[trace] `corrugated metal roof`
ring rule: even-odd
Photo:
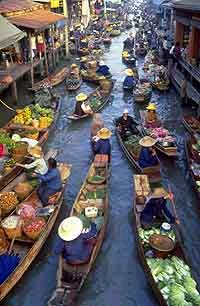
[[[30,9],[34,7],[40,7],[40,4],[36,3],[35,3],[31,0],[1,0],[0,3],[0,13],[9,13],[22,10]]]
[[[200,11],[200,1],[198,0],[173,0],[172,3],[174,8],[178,8],[188,10],[196,11]]]
[[[54,13],[50,11],[41,9],[41,10],[32,11],[32,12],[21,15],[19,15],[13,16],[8,18],[9,21],[14,24],[21,27],[28,28],[36,30],[43,29],[47,28],[49,25],[54,24],[59,21],[65,19],[65,17],[63,15]]]
[[[0,15],[0,49],[1,49],[5,48],[15,43],[19,40],[23,38],[26,34],[20,30],[8,21],[7,19]]]

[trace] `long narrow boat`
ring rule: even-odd
[[[64,81],[66,79],[68,71],[68,68],[64,67],[66,68],[63,68],[57,72],[50,75],[41,81],[38,82],[34,84],[34,86],[28,90],[35,91],[36,91],[40,89],[40,87],[45,86],[43,85],[48,85],[52,87],[54,87],[58,85]]]
[[[112,90],[114,85],[114,81],[109,81],[112,82],[112,83],[109,90],[106,94],[107,95],[103,95],[99,98],[99,102],[98,106],[94,108],[94,106],[92,109],[94,113],[99,112],[109,101],[111,93]],[[68,119],[76,121],[79,120],[90,117],[91,116],[90,114],[86,114],[82,116],[81,117],[74,114],[68,116]],[[97,91],[99,91],[101,90],[101,86],[100,86],[97,88],[90,94],[88,99],[91,100],[95,97],[97,96]]]
[[[180,274],[184,266],[185,276],[192,277],[189,260],[186,257],[184,253],[182,234],[178,225],[173,225],[170,234],[161,230],[160,231],[162,223],[168,221],[158,220],[155,226],[151,227],[150,231],[142,229],[140,219],[140,215],[145,206],[145,201],[146,197],[141,197],[141,191],[145,191],[147,193],[154,188],[151,184],[149,188],[142,183],[143,182],[148,180],[147,176],[138,175],[134,176],[135,189],[134,187],[135,193],[133,207],[133,223],[136,235],[136,239],[139,257],[145,273],[156,298],[160,304],[162,306],[176,305],[172,295],[173,285],[177,282],[181,281],[181,287],[178,283],[176,287],[176,292],[180,288],[187,291],[186,287],[183,288],[185,281],[184,275]],[[153,237],[155,243],[155,241],[163,240],[163,234],[165,241],[166,234],[173,242],[174,248],[166,252],[162,252],[153,247],[151,243]],[[171,208],[176,214],[175,206],[171,203]],[[191,305],[200,305],[192,303],[192,297],[190,297],[191,301]],[[182,292],[183,297],[186,297],[186,295]],[[157,263],[161,265],[158,269]],[[141,183],[136,182],[141,179]],[[177,266],[173,265],[176,261]],[[176,278],[178,274],[180,278]]]
[[[104,240],[108,218],[109,203],[108,198],[108,173],[105,167],[104,174],[101,174],[105,179],[103,183],[98,185],[91,185],[89,178],[93,176],[96,172],[94,164],[92,164],[85,180],[76,198],[71,211],[70,216],[78,216],[86,207],[91,206],[96,206],[101,213],[103,218],[103,222],[97,236],[91,256],[88,262],[80,265],[73,265],[67,264],[63,257],[60,255],[59,265],[57,273],[57,287],[53,294],[48,303],[49,306],[65,305],[69,305],[73,304],[77,296],[84,284],[89,274],[93,267],[95,261],[100,251],[102,244]],[[89,186],[92,186],[94,192],[103,187],[105,194],[104,198],[101,203],[97,204],[100,201],[97,199],[93,201],[93,204],[87,201],[85,195],[89,189]]]
[[[165,155],[169,157],[176,157],[177,155],[177,147],[175,143],[173,145],[171,144],[166,143],[166,147],[165,144],[165,142],[158,142],[155,144],[155,148],[159,151]],[[147,132],[147,128],[145,126],[145,115],[146,111],[140,111],[141,120],[142,128],[142,132],[144,135],[148,135]]]
[[[12,273],[8,277],[0,286],[0,300],[2,300],[11,290],[18,282],[34,260],[40,251],[42,247],[46,241],[54,225],[61,207],[63,200],[63,195],[68,178],[70,174],[70,170],[71,166],[66,164],[59,164],[59,170],[61,171],[62,183],[62,190],[58,193],[56,195],[54,199],[54,207],[52,211],[48,211],[46,217],[45,215],[46,224],[39,236],[36,240],[32,240],[26,237],[25,235],[19,238],[15,238],[14,240],[10,241],[10,246],[12,243],[12,251],[20,256],[20,261],[18,265]],[[38,198],[36,189],[20,204],[33,205],[37,209],[41,209],[42,205]],[[16,177],[16,183],[21,179]],[[16,214],[17,210],[14,212],[12,212],[12,216]],[[13,185],[14,181],[11,184]]]
[[[79,89],[81,87],[82,83],[82,77],[80,77],[79,81],[78,79],[74,81],[73,79],[67,79],[66,83],[66,87],[68,91],[75,91]]]
[[[192,151],[192,144],[194,143],[191,138],[185,140],[185,147],[186,159],[188,167],[189,172],[190,174],[191,180],[195,190],[198,197],[200,200],[200,186],[196,185],[199,184],[196,182],[200,182],[200,171],[199,172],[199,176],[197,170],[199,169],[200,170],[200,165],[197,161],[195,166],[195,157]],[[198,169],[197,169],[195,170],[196,167],[198,167]],[[197,172],[195,175],[195,171]]]
[[[139,174],[145,174],[149,176],[150,180],[154,182],[162,180],[161,179],[161,172],[160,174],[161,169],[160,162],[158,166],[149,167],[144,169],[142,169],[139,165],[138,161],[138,157],[132,151],[128,150],[128,149],[125,144],[121,137],[121,136],[117,128],[116,129],[116,135],[119,143],[126,157]],[[141,137],[142,139],[142,136]]]
[[[41,129],[39,132],[39,136],[38,141],[40,145],[44,145],[47,140],[49,136],[49,135],[55,127],[59,114],[61,106],[61,99],[59,99],[56,102],[54,114],[54,120],[50,127],[47,129]],[[11,171],[7,173],[0,178],[0,190],[1,190],[10,182],[24,170],[20,167],[16,166],[14,166]],[[7,131],[11,131],[11,130],[15,131],[18,129],[26,129],[26,127],[24,126],[17,126],[12,124],[12,120],[4,127]],[[25,159],[21,162],[29,161]]]
[[[192,116],[190,116],[186,115],[188,116],[183,116],[182,122],[184,126],[190,134],[199,133],[200,131],[200,121],[194,117]]]
[[[103,75],[94,74],[90,75],[87,70],[82,70],[81,73],[83,81],[85,81],[91,83],[98,84],[96,85],[100,84],[101,81],[105,79],[110,79],[112,78],[112,74],[110,73],[105,77],[101,76]]]

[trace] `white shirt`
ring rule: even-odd
[[[29,164],[25,164],[24,167],[24,168],[29,169],[35,168],[35,172],[42,175],[46,174],[48,170],[46,163],[47,162],[43,159],[45,158],[36,158],[35,161]]]

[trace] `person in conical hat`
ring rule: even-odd
[[[103,60],[102,59],[99,63],[99,66],[97,70],[96,69],[96,73],[97,73],[104,76],[108,76],[110,74],[109,67],[106,65],[105,64]]]
[[[76,104],[74,114],[75,115],[79,117],[81,117],[87,114],[87,107],[88,107],[88,114],[89,112],[89,110],[90,110],[91,112],[91,108],[89,109],[89,107],[90,106],[87,106],[87,102],[88,96],[84,93],[79,93],[76,97]]]
[[[134,120],[132,116],[129,115],[129,113],[128,109],[124,109],[122,116],[119,117],[116,121],[116,126],[118,129],[123,141],[125,141],[127,138],[128,134],[134,134],[132,135],[138,134],[137,125],[137,124]]]
[[[130,69],[126,69],[125,72],[127,76],[125,78],[123,82],[123,89],[126,90],[133,90],[134,86],[135,88],[136,82],[134,75],[133,70],[129,68]]]
[[[154,225],[154,223],[160,222],[162,224],[164,218],[164,221],[170,223],[170,224],[179,223],[179,220],[176,219],[168,209],[167,206],[167,201],[169,200],[173,200],[173,195],[172,193],[168,193],[163,187],[159,187],[154,189],[146,200],[145,206],[140,216],[140,220],[143,228],[147,229]]]
[[[139,143],[141,147],[141,149],[138,162],[140,167],[142,168],[142,169],[159,165],[159,161],[157,156],[156,153],[155,149],[153,149],[153,147],[156,143],[156,140],[148,136],[146,136],[141,139],[140,139]]]
[[[112,134],[110,130],[108,128],[104,127],[105,128],[101,128],[97,133],[97,141],[95,145],[94,146],[94,152],[95,156],[97,154],[108,155],[108,159],[110,162],[111,153],[111,149],[110,138]]]
[[[63,220],[60,224],[58,230],[58,235],[60,239],[58,243],[54,252],[56,254],[62,255],[66,262],[70,264],[80,264],[88,261],[91,255],[93,247],[91,243],[87,243],[88,240],[96,237],[97,232],[96,225],[88,219],[87,225],[90,224],[90,227],[86,229],[83,222],[80,217],[72,216]]]
[[[158,119],[156,111],[156,107],[155,103],[153,103],[151,102],[146,108],[145,125],[148,128],[152,128],[159,127],[160,125],[160,123]]]
[[[41,147],[37,145],[38,146],[30,147],[29,149],[29,153],[34,159],[35,160],[31,163],[27,164],[23,164],[17,163],[16,165],[24,168],[28,170],[33,170],[34,173],[43,175],[47,173],[48,169],[46,162],[44,158],[44,155]]]
[[[70,68],[70,77],[75,77],[73,78],[79,79],[80,73],[79,69],[77,65],[78,64],[73,63]]]

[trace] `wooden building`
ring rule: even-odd
[[[63,30],[65,25],[65,16],[52,12],[44,5],[40,3],[36,3],[29,0],[2,0],[0,3],[0,13],[12,24],[16,26],[21,30],[26,33],[26,37],[21,40],[18,45],[8,49],[8,53],[19,53],[17,61],[9,61],[8,65],[5,69],[12,78],[15,85],[15,94],[14,99],[17,100],[17,88],[16,84],[17,80],[23,77],[26,73],[30,73],[31,85],[32,87],[34,83],[34,72],[38,69],[42,75],[44,69],[47,76],[49,72],[49,63],[55,69],[58,54],[65,42],[64,34]]]

